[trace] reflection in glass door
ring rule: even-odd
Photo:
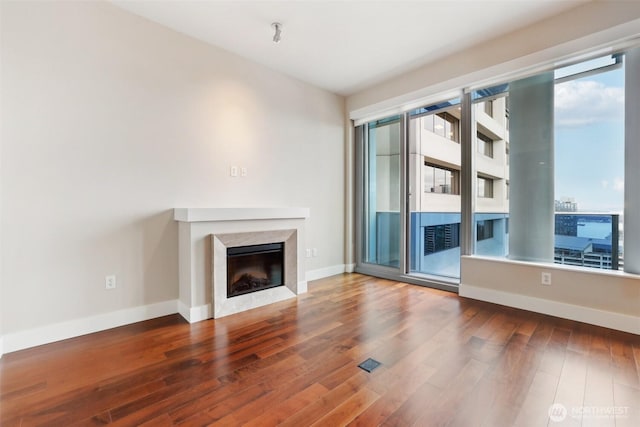
[[[455,279],[460,278],[460,239],[461,205],[460,187],[461,157],[460,103],[458,98],[450,101],[418,109],[409,113],[408,141],[409,199],[409,274],[416,276],[434,276]]]
[[[364,217],[362,258],[365,263],[388,267],[399,268],[401,256],[401,229],[402,225],[401,216],[401,156],[402,120],[399,115],[385,119],[368,123],[365,130],[366,134],[363,146],[364,168]]]

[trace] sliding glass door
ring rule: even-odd
[[[364,177],[363,196],[364,217],[362,247],[362,259],[364,263],[372,265],[399,269],[401,260],[402,229],[401,212],[401,172],[402,166],[401,157],[402,127],[403,121],[400,116],[396,116],[366,124],[363,130],[362,141],[363,172]]]
[[[368,274],[422,284],[427,284],[451,290],[455,288],[460,275],[460,169],[461,161],[459,100],[456,99],[403,114],[369,122],[356,127],[358,208],[358,262],[356,270]]]
[[[420,108],[408,113],[409,121],[408,133],[409,181],[410,194],[409,203],[409,274],[419,277],[436,277],[442,279],[458,279],[460,275],[460,254],[461,196],[460,176],[461,172],[461,135],[460,122],[461,114],[459,98],[449,101]]]

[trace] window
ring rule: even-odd
[[[427,255],[446,250],[455,248],[459,246],[459,223],[455,223],[451,224],[447,224],[428,226],[424,228],[424,255]]]
[[[438,113],[434,115],[430,115],[423,117],[423,125],[425,129],[438,135],[454,142],[459,143],[459,119],[451,114],[446,112]]]
[[[480,132],[477,132],[477,144],[478,152],[485,155],[485,156],[493,158],[493,140],[487,136]]]
[[[477,180],[478,185],[477,192],[477,196],[481,198],[493,198],[493,180],[489,178],[478,177]]]
[[[481,221],[477,221],[477,241],[485,240],[490,239],[494,237],[493,228],[494,230],[494,220],[483,220]]]
[[[504,140],[504,168],[492,168],[497,162],[488,163],[478,156],[477,171],[477,200],[495,196],[501,199],[478,204],[477,208],[483,215],[505,213],[514,223],[509,243],[504,237],[509,231],[509,223],[494,223],[492,240],[476,247],[476,253],[485,254],[488,247],[501,239],[505,243],[503,252],[516,259],[539,262],[552,262],[589,267],[617,269],[624,266],[624,243],[620,231],[623,226],[625,166],[625,129],[624,124],[625,82],[624,73],[632,68],[618,55],[607,56],[517,79],[508,83],[479,89],[471,96],[475,103],[486,103],[490,98],[505,104],[505,121],[503,130],[487,126],[486,115],[480,114],[475,117],[477,133],[477,152],[492,157],[491,138]],[[488,234],[477,226],[478,241]],[[518,182],[511,195],[510,178]],[[579,218],[568,216],[565,212],[578,212]],[[530,238],[530,229],[536,230],[536,240]],[[505,184],[494,186],[492,181],[504,180]],[[555,206],[555,232],[552,213]],[[479,111],[483,111],[484,105],[478,105]]]
[[[493,100],[489,100],[484,102],[484,112],[488,115],[492,117],[493,117]]]
[[[424,176],[425,192],[428,193],[452,194],[459,195],[459,172],[455,170],[445,168],[425,162],[423,170]]]
[[[378,267],[393,265],[399,275],[414,274],[459,279],[460,255],[472,254],[503,257],[525,262],[561,262],[578,266],[575,254],[580,254],[582,266],[619,269],[635,274],[640,273],[639,258],[633,256],[640,241],[634,233],[637,217],[622,218],[625,212],[637,213],[636,204],[625,206],[625,184],[635,203],[638,193],[628,188],[636,184],[635,170],[629,169],[640,150],[636,131],[624,126],[624,104],[633,111],[640,110],[637,79],[640,61],[640,47],[631,54],[617,58],[612,66],[572,68],[559,75],[545,65],[538,74],[514,74],[514,79],[487,87],[464,87],[461,98],[410,109],[401,115],[402,125],[375,134],[367,133],[366,123],[358,127],[356,135],[357,177],[365,185],[358,185],[359,221],[356,225],[358,236],[358,264],[363,268],[372,264],[367,255],[376,254]],[[554,206],[558,216],[574,211],[585,217],[575,224],[557,216],[554,224]],[[389,211],[387,200],[401,192],[403,198]],[[392,192],[388,183],[374,178],[383,174],[394,176]],[[395,151],[386,149],[390,135],[400,140]],[[464,183],[472,186],[468,192],[462,190],[461,175],[470,177]],[[395,155],[393,164],[381,158],[385,154]],[[607,221],[586,214],[595,211]],[[380,252],[394,254],[380,261]],[[484,113],[492,107],[493,119]],[[394,250],[386,252],[381,241]],[[377,246],[368,242],[373,238]]]

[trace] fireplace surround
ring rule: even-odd
[[[174,219],[178,221],[179,287],[179,312],[187,321],[194,322],[210,318],[217,318],[294,297],[307,291],[307,283],[305,279],[304,252],[304,240],[305,222],[309,215],[309,208],[183,208],[174,210]],[[227,250],[238,247],[277,243],[284,242],[283,261],[284,285],[260,290],[227,298]]]

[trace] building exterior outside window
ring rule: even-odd
[[[422,118],[424,129],[437,135],[458,143],[460,142],[459,135],[459,119],[451,114],[444,112],[426,116]]]
[[[428,163],[425,163],[423,170],[424,172],[425,186],[425,192],[434,193],[459,195],[459,172],[455,170],[442,167]]]
[[[493,140],[487,136],[480,132],[478,132],[477,135],[478,152],[488,157],[493,158]]]
[[[494,223],[494,220],[482,220],[477,222],[476,226],[477,230],[476,232],[478,241],[490,239],[494,237],[493,227]]]
[[[478,197],[485,198],[493,198],[493,179],[478,177],[477,180],[478,186],[477,191]]]
[[[455,223],[453,224],[446,224],[424,227],[424,255],[427,255],[459,247],[459,223]]]
[[[484,111],[488,116],[493,117],[493,100],[489,100],[484,102]]]

